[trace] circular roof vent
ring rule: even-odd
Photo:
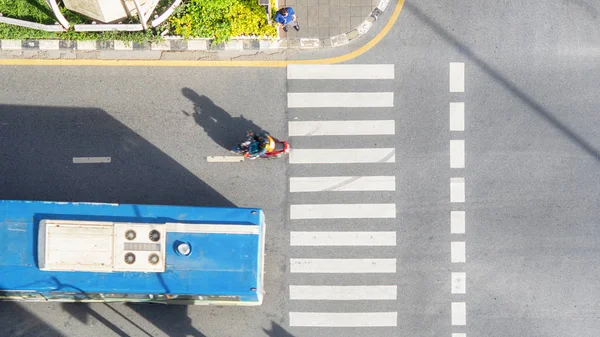
[[[160,259],[158,255],[153,253],[149,255],[148,260],[150,264],[155,265],[159,262]]]
[[[136,232],[133,230],[128,230],[125,232],[125,236],[127,240],[134,240],[136,237]]]
[[[130,264],[136,263],[135,262],[136,258],[134,253],[126,253],[124,257],[125,263]]]
[[[151,230],[149,234],[149,239],[154,242],[156,242],[160,240],[160,232],[156,230]]]

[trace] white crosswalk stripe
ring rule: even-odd
[[[290,271],[293,273],[396,273],[396,258],[378,259],[310,259],[292,258]]]
[[[394,79],[394,64],[369,64],[347,65],[305,65],[299,64],[297,65],[290,65],[287,69],[287,76],[288,80],[305,79],[381,79]]]
[[[354,313],[343,313],[317,312],[313,313],[303,312],[290,312],[290,326],[330,327],[376,327],[397,326],[397,312],[376,312]]]
[[[290,164],[340,164],[363,163],[395,163],[395,148],[347,148],[345,149],[293,149],[290,154],[289,159]]]
[[[290,247],[294,247],[289,260],[290,279],[289,290],[290,308],[289,325],[293,327],[346,328],[397,327],[398,312],[378,311],[373,304],[382,301],[397,301],[397,287],[395,278],[397,258],[389,258],[389,249],[397,246],[397,232],[388,229],[378,231],[374,228],[352,227],[355,221],[369,225],[371,220],[385,226],[396,218],[396,204],[389,202],[391,194],[396,193],[396,177],[381,172],[390,172],[396,161],[396,148],[376,144],[395,144],[391,138],[396,135],[396,120],[389,119],[390,108],[394,107],[394,86],[395,72],[393,64],[344,64],[340,65],[290,65],[287,69],[288,89],[288,129],[292,150],[289,156],[290,169],[289,188],[290,196],[289,217],[294,230],[290,232]],[[306,312],[294,309],[294,305],[305,301],[339,303],[346,301],[370,301],[364,312],[346,312],[341,304],[328,312]],[[350,283],[358,281],[363,274],[377,275],[378,284]],[[307,230],[302,225],[326,223],[322,231]],[[344,114],[358,116],[355,112],[363,113],[366,119],[344,118]],[[322,280],[331,277],[327,283],[309,282],[313,278]],[[378,118],[377,111],[384,111],[388,118]],[[339,279],[339,274],[351,274],[349,278]],[[369,167],[381,173],[369,175]],[[452,165],[460,165],[460,151],[458,157]],[[351,176],[360,170],[364,167],[365,173]],[[384,142],[372,141],[378,137],[385,138]],[[358,202],[339,202],[353,199]],[[309,252],[308,257],[300,252]],[[372,88],[383,88],[379,92]],[[300,139],[297,147],[293,144]]]
[[[290,219],[345,219],[356,218],[360,219],[375,218],[396,218],[396,204],[304,204],[294,205],[290,205]]]
[[[310,286],[290,285],[290,299],[295,300],[393,300],[397,299],[397,285],[369,286]]]
[[[395,120],[360,120],[358,121],[290,121],[288,124],[289,136],[327,136],[350,135],[354,136],[363,135],[395,135]]]
[[[290,245],[293,246],[396,246],[396,232],[383,232],[290,232]]]
[[[358,108],[379,107],[393,107],[394,97],[394,92],[317,92],[303,92],[301,93],[288,93],[288,108],[326,108],[343,107],[350,108],[354,107]]]
[[[330,176],[328,177],[291,177],[289,187],[291,193],[300,192],[315,192],[338,191],[395,191],[395,176]]]

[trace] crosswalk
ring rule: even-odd
[[[377,308],[373,301],[396,301],[398,291],[395,279],[397,259],[389,254],[389,249],[396,246],[396,234],[393,221],[396,217],[396,205],[390,195],[396,191],[396,179],[394,172],[396,149],[392,145],[396,122],[392,119],[394,104],[393,81],[395,77],[393,64],[354,64],[350,65],[290,65],[287,69],[288,91],[287,98],[289,136],[293,149],[289,156],[290,170],[289,187],[290,199],[289,214],[291,223],[290,240],[291,254],[289,263],[290,277],[288,296],[291,302],[288,325],[301,328],[396,327],[398,312],[389,310],[389,304],[380,310],[346,310],[348,301],[369,301],[368,308]],[[373,279],[365,276],[377,274],[377,283],[370,283]],[[295,310],[295,308],[310,308],[315,310]],[[322,303],[327,310],[318,311]]]

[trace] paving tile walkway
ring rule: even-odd
[[[380,0],[279,0],[279,7],[292,7],[296,13],[298,22],[301,28],[299,32],[291,29],[287,33],[287,37],[294,38],[322,38],[334,36],[348,32],[360,25],[378,4]],[[286,36],[281,30],[281,38]]]

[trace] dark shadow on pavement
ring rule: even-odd
[[[272,326],[270,330],[263,329],[264,332],[270,337],[294,337],[294,336],[282,327],[276,323],[272,321]]]
[[[64,335],[29,311],[21,304],[16,302],[0,302],[0,316],[2,319],[2,323],[0,331],[0,336],[15,337],[37,337],[42,335],[46,337],[62,337]]]
[[[196,123],[201,126],[210,138],[216,143],[225,149],[229,150],[245,138],[247,129],[256,132],[260,132],[264,130],[251,121],[247,119],[242,115],[239,117],[234,117],[218,106],[210,99],[204,95],[200,95],[190,88],[183,88],[181,93],[194,104],[194,111],[191,113],[184,111],[184,114],[194,117]]]
[[[486,62],[473,51],[426,14],[411,2],[406,1],[404,5],[404,9],[411,13],[449,43],[455,47],[458,51],[478,66],[509,92],[520,100],[562,133],[586,152],[600,162],[600,152],[594,146],[578,135],[573,130],[563,123],[549,111],[509,79],[501,75],[499,71]]]
[[[0,199],[121,203],[236,207],[233,203],[165,153],[101,109],[86,108],[0,105],[0,192]],[[73,157],[111,157],[111,163],[95,164],[73,164]]]
[[[205,335],[192,326],[191,321],[187,314],[188,307],[184,305],[143,304],[127,303],[126,305],[150,322],[152,322],[155,326],[166,334],[171,337],[207,337]]]
[[[108,328],[114,333],[122,337],[127,337],[130,335],[124,331],[115,324],[90,307],[90,304],[86,303],[62,303],[61,308],[82,323],[89,326],[90,317],[96,320],[100,323]]]

